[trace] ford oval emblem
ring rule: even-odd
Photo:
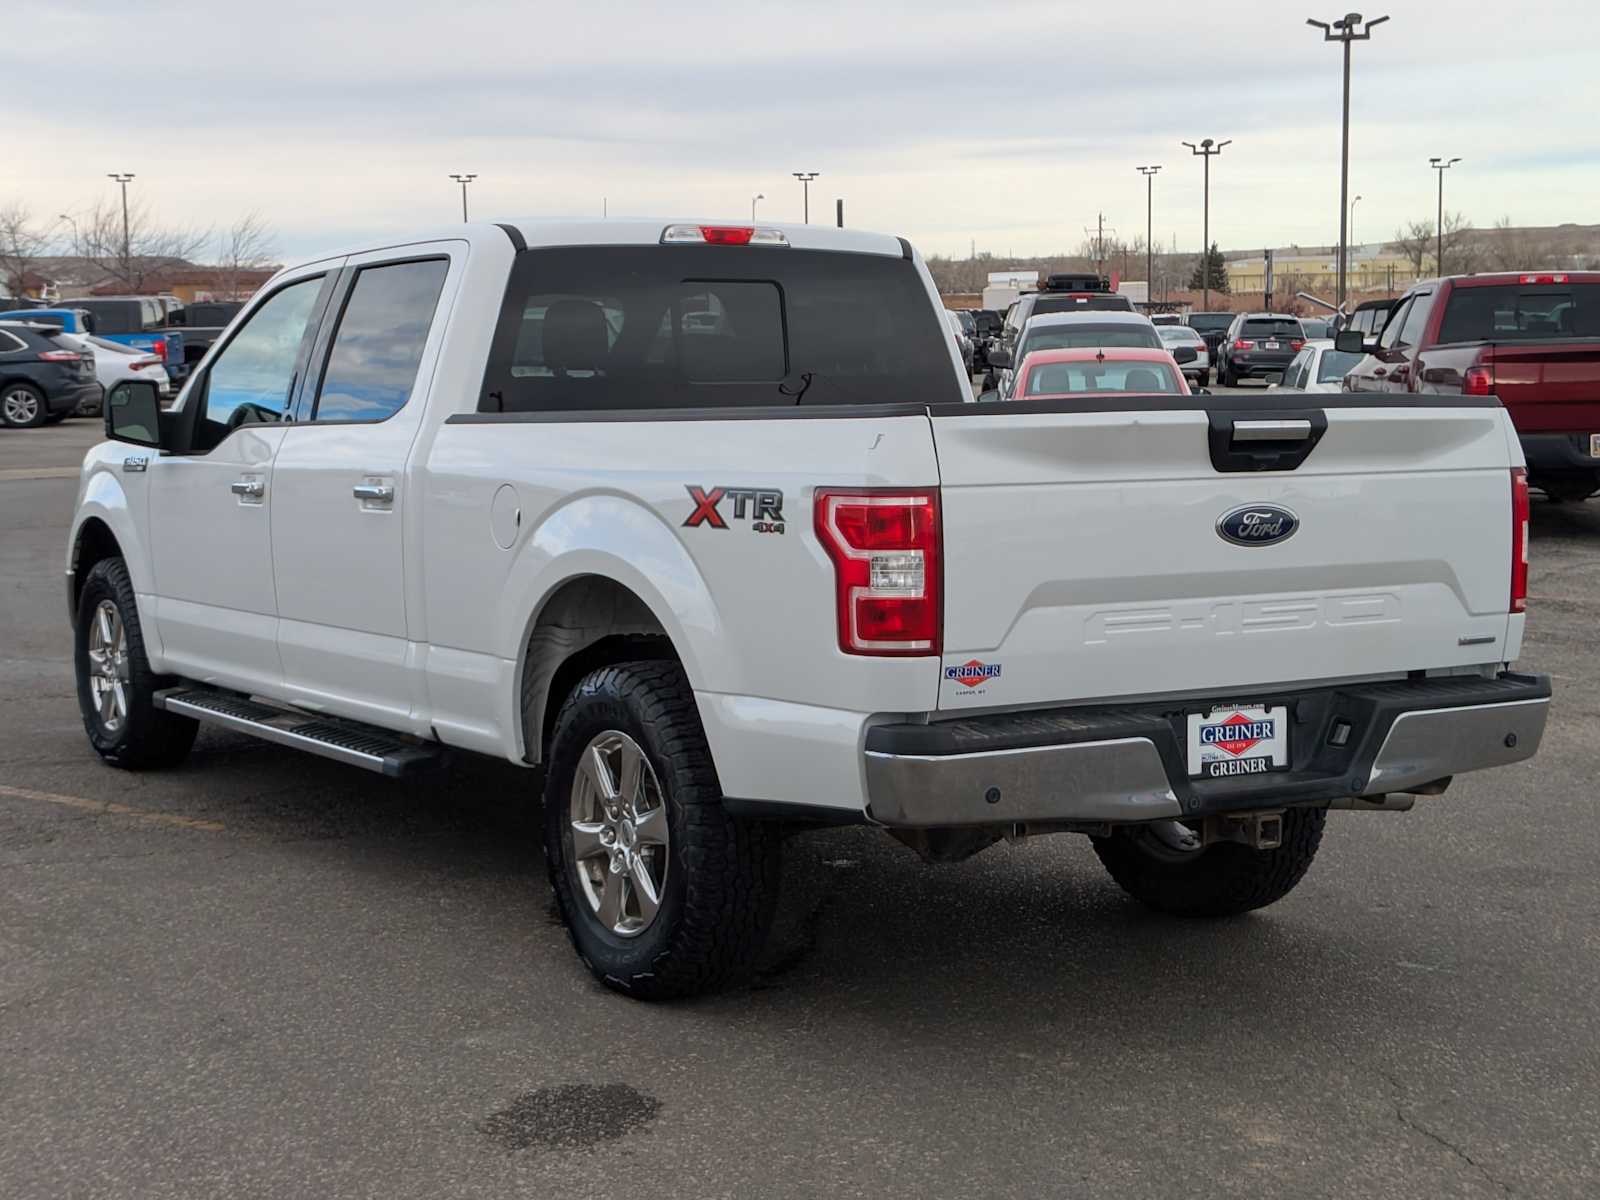
[[[1224,539],[1240,546],[1254,546],[1274,544],[1288,539],[1299,529],[1300,519],[1287,508],[1270,504],[1255,504],[1238,507],[1224,514],[1217,522],[1217,532]]]

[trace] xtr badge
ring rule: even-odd
[[[684,527],[699,527],[703,525],[715,529],[726,529],[730,527],[719,506],[725,501],[729,502],[734,520],[740,521],[749,520],[751,530],[760,533],[784,534],[783,495],[780,489],[740,488],[720,486],[708,488],[685,485],[694,507],[683,523]]]

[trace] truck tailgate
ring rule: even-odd
[[[1272,412],[1215,397],[1212,408],[1132,410],[1139,398],[1117,398],[1118,411],[1064,411],[1060,401],[942,408],[932,416],[942,483],[945,599],[941,708],[960,709],[1219,692],[1265,685],[1355,678],[1500,661],[1507,637],[1511,554],[1511,502],[1507,434],[1498,405],[1374,406],[1359,400],[1274,395]],[[1231,447],[1237,423],[1279,418],[1325,419],[1327,428],[1294,469],[1238,470],[1236,457],[1213,463],[1214,427]],[[1223,518],[1242,506],[1277,505],[1299,520],[1291,535],[1265,544],[1233,544],[1218,533]]]
[[[1502,342],[1485,347],[1481,361],[1492,366],[1494,392],[1508,409],[1519,432],[1600,432],[1600,338],[1565,341],[1524,343]]]

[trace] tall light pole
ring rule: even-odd
[[[136,177],[134,173],[109,173],[107,177],[119,183],[121,190],[122,222],[123,229],[122,250],[122,268],[123,282],[132,288],[131,267],[130,229],[127,195],[127,184]]]
[[[804,193],[804,223],[809,224],[809,183],[819,176],[819,172],[792,172],[793,177],[802,182]]]
[[[757,202],[765,199],[764,194],[759,193],[751,198],[751,220],[753,224],[756,219],[756,208]]]
[[[1343,314],[1346,302],[1346,284],[1349,130],[1351,46],[1354,41],[1370,39],[1372,28],[1390,19],[1387,15],[1367,21],[1364,27],[1361,13],[1352,12],[1331,23],[1308,19],[1307,24],[1323,31],[1325,42],[1343,42],[1343,104],[1340,188],[1340,244],[1338,262],[1337,311]]]
[[[1153,254],[1153,176],[1162,169],[1160,165],[1151,166],[1140,166],[1135,169],[1147,179],[1147,300],[1146,307],[1148,311],[1154,299]]]
[[[462,197],[462,218],[464,224],[468,221],[468,212],[467,191],[468,185],[479,176],[475,173],[461,173],[448,176],[460,184]]]
[[[1359,193],[1350,201],[1349,208],[1349,238],[1352,245],[1360,245],[1356,239],[1354,227],[1354,213],[1356,204],[1363,198]],[[1346,271],[1348,272],[1348,250],[1345,256]]]
[[[1203,157],[1204,163],[1203,220],[1203,246],[1201,260],[1201,272],[1203,291],[1202,311],[1209,310],[1209,252],[1210,248],[1209,229],[1209,160],[1211,156],[1219,155],[1224,147],[1231,143],[1231,139],[1215,142],[1208,138],[1202,140],[1199,146],[1186,142],[1181,143],[1191,149],[1192,153]]]
[[[1437,238],[1436,261],[1437,275],[1444,276],[1442,255],[1443,237],[1443,182],[1444,172],[1462,159],[1458,156],[1447,160],[1440,157],[1430,157],[1430,166],[1438,173],[1438,205],[1436,231]]]

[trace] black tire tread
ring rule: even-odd
[[[1131,896],[1152,909],[1173,915],[1195,917],[1233,916],[1270,905],[1288,894],[1303,879],[1320,846],[1326,819],[1326,809],[1302,808],[1284,812],[1282,842],[1276,849],[1259,851],[1237,843],[1219,843],[1206,848],[1192,861],[1172,862],[1149,855],[1129,835],[1093,839],[1094,850],[1115,882]]]
[[[776,906],[780,842],[778,831],[757,822],[735,820],[722,808],[721,791],[689,682],[677,661],[630,661],[597,669],[580,681],[561,708],[551,746],[545,844],[551,883],[574,949],[602,982],[619,991],[642,999],[665,999],[705,993],[747,977],[763,948]],[[668,803],[677,810],[678,822],[671,826],[673,869],[683,868],[684,900],[663,946],[647,962],[621,973],[595,964],[579,935],[579,922],[592,919],[569,887],[559,832],[567,798],[552,792],[571,776],[566,760],[584,749],[570,744],[569,730],[587,706],[601,698],[615,701],[637,717]]]
[[[172,677],[158,675],[152,671],[144,645],[133,586],[124,559],[112,556],[95,564],[87,576],[80,594],[75,631],[75,663],[81,715],[91,744],[103,761],[116,768],[136,770],[175,766],[187,756],[198,732],[198,722],[154,707],[153,694],[180,681]],[[87,620],[101,598],[111,598],[118,606],[126,633],[129,659],[129,714],[123,729],[116,737],[109,737],[101,728],[90,701],[87,672]]]

